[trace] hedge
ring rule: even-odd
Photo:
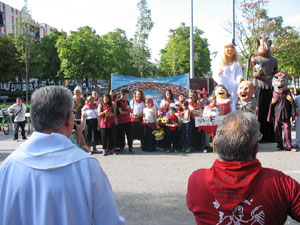
[[[12,105],[10,104],[0,104],[0,109],[4,108],[8,108]],[[30,104],[26,104],[26,112],[29,112],[30,110]]]

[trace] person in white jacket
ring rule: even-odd
[[[18,136],[19,128],[21,128],[21,133],[23,140],[25,140],[27,139],[25,133],[25,127],[26,123],[25,118],[26,109],[26,105],[23,103],[21,98],[17,98],[16,101],[16,103],[9,107],[8,110],[9,114],[11,111],[14,115],[15,130],[14,131],[14,140],[17,141],[18,141]]]
[[[126,225],[124,218],[119,216],[111,186],[105,173],[96,159],[74,145],[69,139],[74,125],[73,106],[72,94],[67,88],[56,86],[49,86],[38,89],[34,92],[31,99],[31,118],[35,131],[27,141],[21,145],[9,156],[5,160],[0,168],[0,225],[14,224],[23,225],[93,225]]]

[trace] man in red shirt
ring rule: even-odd
[[[132,113],[132,110],[127,99],[129,95],[129,91],[127,89],[123,89],[122,91],[121,89],[121,96],[119,100],[117,102],[117,108],[118,128],[119,132],[118,139],[119,139],[120,151],[122,152],[125,146],[125,133],[127,138],[127,143],[129,148],[128,152],[132,154],[133,153],[132,146],[133,144],[131,126],[131,122],[130,113]]]
[[[236,111],[227,115],[218,127],[215,139],[215,149],[219,156],[210,169],[200,169],[194,172],[189,178],[188,187],[186,198],[189,210],[194,213],[197,224],[265,224],[269,225],[284,224],[288,215],[300,223],[300,184],[290,177],[277,170],[262,167],[260,162],[256,157],[258,150],[258,144],[260,131],[259,124],[255,117],[252,113],[239,111]]]

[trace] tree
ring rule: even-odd
[[[59,37],[65,35],[61,32],[59,32],[55,29],[54,29],[52,30],[51,30],[50,34],[45,36],[38,45],[39,51],[39,56],[37,56],[41,59],[40,68],[40,74],[39,78],[43,79],[47,81],[52,80],[53,80],[56,84],[59,79],[60,72],[59,74],[61,62],[58,56],[58,50],[56,46],[56,43],[59,38]]]
[[[32,44],[35,35],[37,31],[37,27],[33,20],[31,18],[30,12],[27,7],[27,0],[25,0],[25,5],[20,12],[19,23],[17,28],[17,34],[15,39],[15,45],[17,50],[20,54],[20,59],[24,62],[25,68],[26,91],[26,104],[29,104],[28,91],[29,74],[30,64],[31,54]],[[21,91],[23,88],[23,83],[21,78]]]
[[[20,72],[22,67],[17,58],[18,53],[16,49],[13,40],[14,39],[10,36],[0,36],[0,59],[1,57],[0,64],[0,82],[4,82],[15,78],[18,73]]]
[[[250,63],[251,58],[257,50],[256,40],[259,39],[261,35],[268,36],[275,44],[282,36],[286,35],[286,33],[291,27],[283,27],[283,20],[281,16],[275,17],[268,17],[267,11],[264,7],[269,2],[266,0],[240,0],[240,7],[242,12],[242,16],[241,20],[236,22],[236,43],[238,47],[240,53],[244,62],[247,62],[247,66],[246,73],[248,78]],[[224,28],[231,34],[232,29]]]
[[[181,74],[189,72],[190,64],[190,28],[183,23],[178,28],[170,30],[169,40],[165,48],[161,50],[161,57],[159,66],[158,71],[158,76],[168,76]],[[208,43],[206,38],[202,38],[203,31],[195,27],[194,32],[194,45],[195,61],[194,65],[195,77],[202,77],[207,74],[210,70],[210,52],[208,47]]]
[[[61,61],[61,71],[66,79],[86,79],[91,78],[94,80],[97,78],[103,79],[104,73],[102,62],[102,57],[103,47],[99,41],[100,37],[96,34],[95,30],[87,26],[79,28],[77,31],[71,31],[71,34],[68,36],[60,36],[57,41],[56,46],[58,50],[58,55]]]
[[[110,79],[111,73],[115,73],[134,76],[138,75],[138,71],[134,68],[132,55],[130,53],[132,49],[133,45],[127,38],[124,30],[118,28],[114,31],[109,33],[102,36],[101,38],[104,45],[104,60],[103,64],[104,70],[104,79]]]
[[[282,37],[277,43],[276,51],[274,52],[274,56],[278,58],[279,62],[279,69],[284,71],[289,74],[292,75],[292,79],[294,84],[294,88],[296,88],[295,75],[300,75],[300,36],[299,31],[298,31],[294,29],[290,29],[292,30],[289,30],[288,34]],[[296,89],[295,92],[296,94]]]
[[[142,78],[144,75],[145,70],[149,64],[149,61],[151,54],[146,42],[149,37],[150,32],[153,27],[154,23],[152,22],[151,15],[151,11],[152,10],[148,9],[147,2],[146,0],[140,0],[137,5],[138,8],[140,13],[136,26],[136,31],[134,36],[133,45],[133,49],[132,54],[134,61],[134,65],[138,70]]]

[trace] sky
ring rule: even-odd
[[[28,0],[28,7],[34,20],[40,23],[46,23],[56,28],[67,32],[74,31],[83,26],[89,26],[95,29],[98,34],[102,35],[114,30],[120,28],[126,31],[127,38],[133,38],[139,13],[137,6],[138,0],[39,0]],[[152,19],[154,26],[150,34],[148,41],[148,45],[151,50],[152,61],[160,60],[160,50],[166,46],[168,40],[169,30],[177,28],[183,22],[189,27],[191,23],[191,0],[147,0],[148,8],[151,9]],[[232,40],[232,35],[226,32],[224,28],[228,23],[232,21],[233,5],[233,0],[193,0],[194,26],[200,28],[204,33],[203,37],[208,39],[210,51],[222,51],[224,45]],[[270,0],[266,7],[269,17],[282,16],[286,27],[288,25],[300,28],[300,15],[299,11],[300,5],[300,0]],[[17,9],[21,9],[24,4],[24,0],[0,0],[3,2]],[[237,5],[236,7],[237,15],[239,10]]]

